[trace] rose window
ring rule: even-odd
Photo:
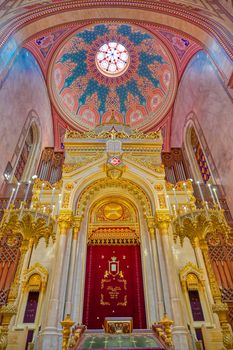
[[[99,71],[103,74],[109,76],[118,76],[124,73],[127,69],[129,65],[129,54],[125,47],[121,44],[116,42],[110,42],[107,44],[102,45],[96,55],[96,64]]]

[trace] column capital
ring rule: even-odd
[[[73,211],[69,209],[65,209],[61,210],[59,215],[58,218],[58,222],[61,234],[67,234],[68,230],[72,227],[73,223]]]
[[[171,217],[169,213],[165,212],[157,212],[155,216],[155,220],[156,226],[159,230],[161,235],[165,234],[168,234],[168,229],[171,222]]]
[[[84,216],[74,216],[73,231],[73,239],[77,239],[78,237],[79,232],[80,230],[81,224],[83,217]]]
[[[155,226],[156,228],[155,221],[155,217],[153,216],[147,216],[146,219],[150,235],[153,240],[155,236],[154,233],[155,235]]]

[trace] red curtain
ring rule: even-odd
[[[83,323],[90,329],[95,329],[102,328],[103,322],[105,317],[133,317],[133,325],[135,329],[140,328],[146,328],[145,306],[144,301],[143,284],[141,263],[140,246],[101,246],[93,245],[87,247],[87,260],[84,304]]]

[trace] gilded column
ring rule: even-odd
[[[71,314],[72,308],[72,295],[73,287],[74,275],[76,256],[77,252],[77,248],[78,236],[81,224],[82,218],[83,217],[76,216],[74,217],[73,232],[72,248],[71,253],[70,266],[68,280],[67,293],[65,310],[65,314]]]
[[[184,320],[182,307],[181,302],[179,295],[178,284],[179,283],[177,273],[175,269],[175,262],[174,262],[170,244],[169,239],[169,227],[171,220],[170,214],[162,212],[164,213],[157,213],[156,218],[156,224],[158,228],[161,238],[162,245],[164,258],[167,277],[168,281],[169,291],[170,295],[174,321],[173,334],[174,343],[177,349],[187,350],[189,349],[188,338],[188,333],[184,325]]]
[[[70,230],[73,224],[73,214],[72,210],[66,210],[61,210],[58,219],[59,230],[60,232],[57,242],[57,247],[55,252],[56,258],[53,273],[53,278],[51,286],[51,290],[47,313],[46,325],[42,333],[42,345],[41,349],[46,350],[56,350],[59,348],[58,339],[58,327],[60,320],[58,319],[59,313],[59,305],[60,301],[61,291],[64,286],[61,285],[62,276],[65,269],[64,265],[66,248],[67,244],[67,237]]]

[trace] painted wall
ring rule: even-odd
[[[218,73],[212,64],[207,54],[202,51],[194,56],[188,65],[180,83],[175,104],[172,124],[171,147],[181,147],[184,140],[184,135],[183,130],[187,117],[191,112],[195,113],[205,138],[219,175],[221,183],[227,193],[227,201],[231,211],[233,214],[233,183],[232,179],[233,173],[233,110],[232,99],[222,84]]]
[[[2,175],[9,160],[10,162],[18,143],[23,127],[31,110],[34,110],[36,115],[38,115],[41,126],[42,142],[41,144],[42,148],[46,146],[53,146],[53,128],[50,103],[45,82],[40,69],[35,59],[30,52],[25,49],[21,49],[0,89],[0,148],[1,152],[0,159],[0,185],[3,180],[3,176]]]

